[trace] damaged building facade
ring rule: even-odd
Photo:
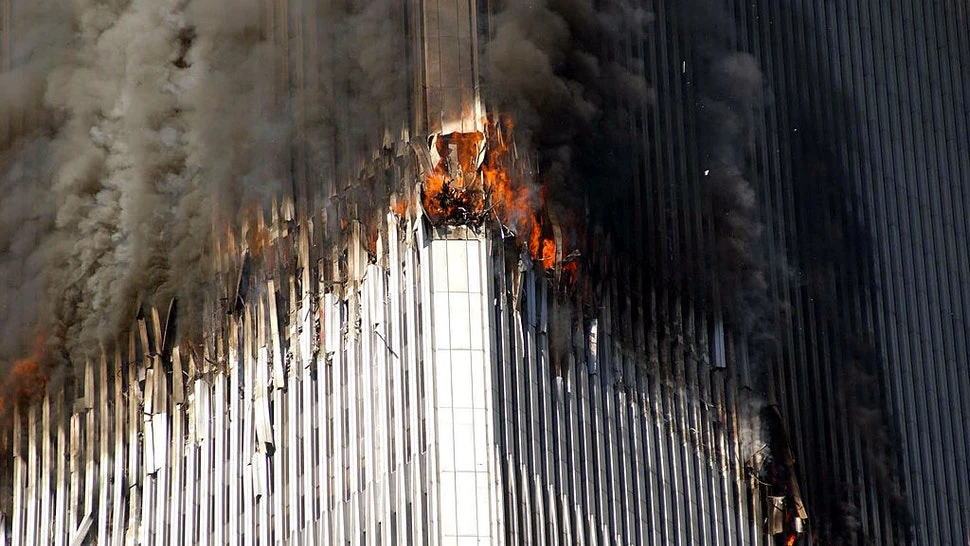
[[[590,26],[581,7],[550,0],[538,8],[480,0],[374,2],[368,6],[256,0],[260,44],[279,53],[261,71],[292,126],[281,188],[212,233],[211,282],[197,310],[181,298],[138,300],[120,333],[39,390],[7,381],[0,446],[0,544],[890,544],[958,544],[970,504],[966,488],[970,386],[965,375],[968,254],[966,133],[967,8],[951,2],[888,14],[867,0],[836,8],[809,2],[606,2]],[[18,0],[0,0],[0,55],[6,75],[19,63]],[[201,66],[206,27],[178,21],[175,67]],[[343,42],[390,63],[348,67],[353,84],[329,87],[341,69],[325,52]],[[939,96],[913,83],[924,75],[947,91]],[[552,72],[529,71],[532,56],[551,60]],[[540,39],[529,38],[546,15],[555,17]],[[11,115],[5,136],[30,121]],[[903,125],[915,142],[899,141]],[[910,59],[912,73],[893,59]]]

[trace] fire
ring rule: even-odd
[[[790,534],[787,539],[786,544],[786,546],[793,546],[797,538],[797,534]]]
[[[406,217],[409,209],[407,200],[399,198],[393,202],[391,206],[391,210],[394,215],[400,218]]]
[[[513,231],[517,239],[528,251],[534,262],[547,271],[557,266],[557,241],[552,235],[551,223],[546,213],[544,187],[537,190],[525,174],[515,172],[515,159],[510,148],[511,135],[514,125],[510,117],[503,116],[499,122],[489,117],[483,123],[486,132],[454,133],[435,137],[435,150],[440,158],[433,171],[426,175],[422,202],[427,213],[434,222],[448,224],[481,223],[489,213],[505,228]],[[574,260],[560,264],[572,283],[577,275],[578,263]],[[480,166],[475,167],[484,141],[485,156]]]
[[[8,377],[4,378],[3,387],[0,391],[0,414],[5,410],[4,394],[10,396],[11,402],[15,404],[31,401],[44,392],[48,381],[48,376],[43,371],[40,363],[43,357],[46,340],[46,335],[43,332],[36,334],[31,353],[28,357],[14,363]]]
[[[258,257],[269,247],[270,237],[269,231],[262,213],[258,211],[253,207],[249,207],[243,211],[243,227],[242,232],[251,255]]]
[[[365,235],[365,243],[367,251],[372,254],[376,254],[377,250],[377,245],[379,237],[379,232],[378,225],[373,221],[366,224]]]
[[[578,268],[579,262],[575,260],[571,260],[562,265],[562,278],[564,283],[571,286],[578,280]]]
[[[247,245],[251,252],[255,256],[259,256],[268,245],[268,235],[264,226],[260,224],[257,224],[247,232]]]
[[[221,230],[221,235],[217,235],[218,242],[221,242],[223,253],[231,256],[237,254],[237,248],[235,236],[233,232],[232,227],[228,222],[223,222]]]
[[[439,156],[439,160],[430,174],[426,175],[423,204],[428,215],[437,222],[455,224],[474,222],[480,218],[484,209],[484,197],[478,183],[479,177],[476,167],[479,149],[484,136],[480,133],[452,133],[437,136],[435,140],[435,150]]]

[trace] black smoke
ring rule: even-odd
[[[629,125],[634,116],[642,118],[653,97],[643,57],[618,51],[621,36],[629,43],[644,39],[654,16],[642,3],[629,1],[548,0],[537,2],[508,2],[495,16],[484,51],[485,98],[489,106],[514,117],[517,146],[534,151],[535,186],[544,185],[548,206],[559,210],[561,218],[584,218],[587,207],[597,223],[619,230],[629,227],[629,207],[625,207],[636,167],[631,150],[637,143]]]

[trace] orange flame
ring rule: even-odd
[[[786,546],[793,546],[797,538],[797,534],[790,534],[787,539],[786,544]]]
[[[367,223],[365,231],[365,243],[367,251],[372,254],[376,254],[377,250],[377,245],[379,234],[378,226],[376,222],[372,221]]]
[[[409,208],[407,200],[399,198],[393,202],[391,206],[391,210],[393,214],[400,218],[406,217],[408,212]]]
[[[46,342],[46,335],[40,331],[35,337],[31,353],[28,357],[15,362],[8,377],[4,379],[3,387],[0,391],[0,413],[4,412],[5,406],[4,394],[9,395],[12,404],[26,403],[35,399],[44,392],[49,378],[40,365],[43,356]]]
[[[485,136],[478,132],[462,133],[457,132],[437,136],[434,147],[440,158],[432,172],[426,175],[423,204],[426,212],[435,222],[454,224],[473,222],[481,216],[484,209],[484,197],[478,183],[479,175],[476,169],[479,148]]]
[[[223,254],[232,256],[236,254],[237,252],[235,236],[230,223],[226,221],[222,225],[221,242],[223,246],[222,250]]]
[[[481,222],[488,211],[505,227],[513,230],[520,243],[524,245],[534,262],[547,271],[556,267],[557,242],[550,234],[551,226],[545,211],[544,187],[537,190],[524,174],[519,176],[514,175],[515,161],[510,149],[510,138],[514,125],[509,116],[503,116],[497,124],[492,118],[484,120],[485,133],[455,133],[437,136],[434,146],[440,159],[432,172],[426,176],[422,204],[433,222],[456,224]],[[578,275],[578,261],[567,260],[561,265],[566,274],[567,284],[572,285]],[[485,142],[485,159],[477,170],[475,165],[483,138]],[[566,226],[573,229],[577,226]]]
[[[254,207],[247,207],[243,212],[243,235],[250,253],[254,257],[260,257],[266,249],[270,248],[270,236],[269,231],[262,213]]]

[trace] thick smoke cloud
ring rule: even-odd
[[[510,2],[496,16],[491,38],[485,49],[486,99],[500,111],[514,115],[517,144],[522,149],[534,149],[538,157],[537,182],[545,187],[549,207],[562,209],[563,217],[581,215],[587,204],[601,220],[608,221],[608,210],[625,199],[633,167],[631,160],[629,121],[653,99],[642,59],[629,59],[622,55],[609,55],[609,48],[615,46],[617,36],[643,37],[653,15],[638,2],[619,0],[600,2],[585,0],[547,0],[539,2]]]
[[[534,149],[538,157],[537,182],[546,189],[547,206],[564,210],[559,217],[577,217],[587,206],[593,221],[613,234],[614,246],[634,258],[662,250],[631,248],[634,207],[630,205],[634,191],[636,156],[631,128],[638,119],[645,125],[656,98],[647,76],[647,60],[629,53],[648,50],[645,41],[654,30],[653,16],[640,2],[615,1],[547,0],[543,2],[509,2],[495,19],[492,37],[485,49],[488,99],[496,102],[499,110],[513,114],[520,148]],[[749,353],[757,368],[776,335],[768,318],[775,303],[768,300],[757,196],[747,177],[754,132],[763,99],[764,85],[758,63],[752,56],[731,48],[734,20],[708,0],[682,2],[676,11],[681,37],[696,64],[696,114],[700,163],[691,167],[707,174],[701,179],[702,202],[691,202],[690,207],[703,207],[713,220],[713,255],[706,262],[715,264],[716,277],[704,279],[725,318],[752,343]],[[743,423],[754,441],[762,439],[756,410],[743,412],[753,421]],[[760,398],[753,397],[744,404],[761,405]],[[634,226],[633,230],[651,231],[651,226]]]
[[[786,275],[788,270],[784,256],[767,257],[762,244],[762,225],[759,217],[760,209],[755,189],[751,182],[750,158],[753,153],[755,134],[764,101],[765,85],[758,61],[749,54],[737,51],[730,46],[734,41],[734,20],[723,8],[702,0],[692,0],[683,4],[678,12],[686,43],[693,55],[697,96],[694,107],[698,128],[697,132],[705,205],[712,215],[713,229],[712,262],[717,272],[710,284],[727,320],[750,340],[755,369],[762,368],[764,353],[772,348],[776,334],[771,318],[781,304],[770,300],[766,276],[768,267],[775,267],[777,274]]]
[[[0,116],[9,126],[0,135],[0,377],[7,377],[10,363],[28,353],[36,331],[43,331],[58,358],[78,363],[124,331],[141,302],[164,309],[172,295],[180,297],[180,327],[184,338],[196,333],[204,299],[212,300],[212,240],[289,190],[295,137],[313,143],[309,168],[332,180],[340,171],[354,173],[364,161],[363,150],[379,148],[391,131],[400,131],[406,111],[405,65],[395,56],[405,49],[401,5],[390,1],[351,3],[339,11],[306,4],[322,37],[316,46],[319,66],[306,68],[303,81],[294,81],[282,67],[303,58],[279,32],[280,24],[268,29],[265,6],[256,0],[228,4],[214,0],[152,0],[17,3],[9,69],[0,74]]]
[[[645,39],[652,30],[653,15],[640,3],[617,0],[610,2],[547,0],[543,2],[510,2],[495,19],[492,37],[485,49],[487,95],[501,110],[515,115],[517,139],[538,153],[537,181],[546,187],[549,207],[562,209],[574,216],[588,206],[596,222],[621,233],[615,240],[618,245],[629,244],[630,205],[635,164],[630,128],[636,119],[645,120],[655,99],[646,75],[645,59],[628,56],[637,46],[614,52],[620,36],[633,42]],[[748,156],[763,98],[763,80],[756,59],[730,48],[734,20],[708,1],[687,2],[679,11],[684,41],[698,62],[696,115],[702,162],[694,167],[707,174],[702,181],[704,205],[711,211],[716,239],[712,257],[717,266],[716,288],[729,320],[747,332],[766,337],[767,287],[760,245],[761,229],[755,192],[747,177]]]

